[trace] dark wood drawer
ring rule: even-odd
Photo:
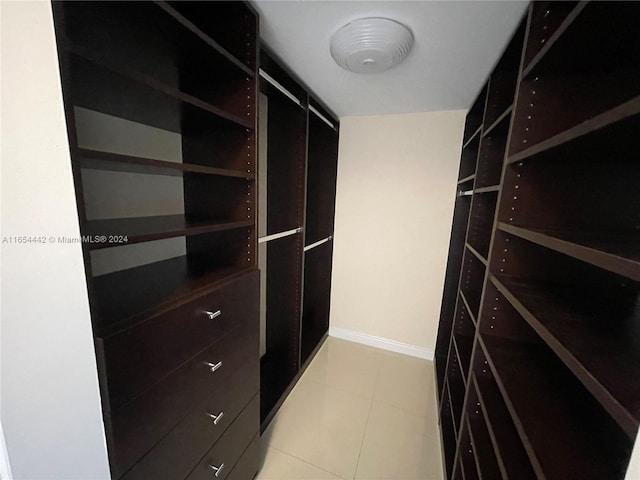
[[[158,480],[183,479],[214,444],[258,391],[259,387],[259,361],[257,351],[255,356],[247,362],[220,385],[218,391],[214,393],[211,399],[201,403],[128,472],[123,478],[127,480],[144,480],[153,479]],[[211,417],[210,414],[216,415],[217,419]]]
[[[202,459],[187,478],[187,480],[225,480],[253,438],[259,433],[259,395],[256,395],[224,434]],[[216,472],[212,467],[221,468],[216,478]]]
[[[233,331],[134,400],[111,414],[105,414],[105,423],[109,432],[109,446],[112,474],[113,478],[118,478],[129,469],[195,408],[204,401],[213,399],[216,393],[225,391],[229,378],[248,362],[258,358],[258,342],[259,334],[258,319],[256,318]],[[221,361],[223,365],[213,372],[204,362],[216,364]]]
[[[257,473],[260,466],[260,435],[256,433],[256,435],[231,471],[226,480],[250,480],[254,478]]]
[[[130,401],[133,397],[152,385],[211,344],[250,318],[258,315],[259,276],[257,270],[245,275],[232,282],[169,311],[151,318],[106,338],[96,340],[98,355],[102,356],[101,363],[104,367],[109,401],[104,403],[105,411],[112,411]],[[210,312],[214,318],[205,312]]]

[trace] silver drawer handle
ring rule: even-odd
[[[215,474],[214,473],[215,477],[218,477],[222,471],[224,467],[224,463],[217,467],[213,465],[209,465],[210,468],[214,470]]]
[[[208,317],[209,319],[213,319],[221,315],[221,310],[218,310],[214,312],[208,311],[204,311],[204,312]]]
[[[222,410],[218,415],[210,414],[212,413],[207,413],[208,416],[213,419],[213,424],[216,425],[217,425],[224,415],[224,413]]]
[[[222,366],[222,361],[221,361],[217,363],[216,364],[208,362],[204,362],[205,365],[209,367],[211,372],[214,372]]]

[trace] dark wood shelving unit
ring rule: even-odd
[[[484,115],[483,124],[485,127],[485,132],[490,130],[512,109],[514,96],[518,78],[520,62],[526,27],[526,18],[521,23],[490,76],[488,93]]]
[[[479,310],[482,292],[482,287],[486,269],[485,265],[486,261],[480,257],[473,253],[471,249],[466,248],[462,267],[460,283],[460,291],[468,303],[469,312],[473,317],[477,319]]]
[[[252,269],[243,265],[225,265],[203,256],[183,256],[95,277],[94,282],[96,292],[94,322],[95,335],[101,338],[124,329],[146,318],[169,309],[176,300],[187,299],[221,282],[233,279]],[[149,277],[155,280],[149,283]]]
[[[260,258],[263,281],[261,286],[264,305],[264,349],[261,361],[261,427],[264,431],[328,334],[330,301],[339,124],[335,116],[310,94],[308,90],[272,52],[263,46],[260,55],[260,84],[262,116],[261,137],[266,139],[261,148],[261,183]]]
[[[478,165],[478,174],[475,186],[476,193],[481,193],[485,191],[493,191],[499,188],[504,161],[506,145],[511,116],[509,112],[508,114],[500,117],[497,124],[482,139],[479,152]]]
[[[564,32],[587,2],[571,1],[540,1],[532,3],[532,11],[529,18],[529,37],[524,52],[524,68],[525,72],[537,62]]]
[[[474,178],[480,142],[480,135],[475,135],[471,141],[463,148],[462,153],[459,175],[459,183],[465,182]]]
[[[470,140],[480,136],[482,128],[485,105],[488,86],[485,85],[482,90],[478,95],[467,116],[463,137],[463,148],[468,146]]]
[[[261,360],[261,430],[265,428],[286,395],[287,390],[294,381],[300,369],[300,348],[304,261],[303,257],[304,239],[304,205],[307,146],[307,95],[302,85],[292,78],[286,70],[279,65],[270,52],[261,47],[260,56],[260,90],[262,98],[263,123],[261,130],[264,145],[260,168],[262,176],[260,235],[268,240],[260,244],[261,256],[263,310],[264,348]],[[264,73],[281,87],[286,86],[284,92],[266,79]],[[275,235],[275,239],[269,240],[269,235]],[[279,234],[287,235],[278,239]]]
[[[443,447],[443,463],[445,471],[451,478],[453,469],[457,440],[456,435],[456,430],[453,424],[453,419],[451,411],[451,407],[448,390],[448,387],[445,383],[443,394],[441,418],[441,428]]]
[[[68,12],[66,20],[68,27],[65,31],[70,51],[96,64],[109,69],[123,76],[145,84],[154,89],[200,107],[251,129],[256,116],[246,108],[246,86],[254,83],[247,71],[252,69],[231,61],[217,49],[211,46],[217,42],[207,42],[205,35],[197,35],[172,15],[173,9],[167,5],[150,2],[134,2],[124,5],[111,2],[101,2],[96,6],[79,6]],[[219,16],[225,13],[218,11]]]
[[[458,183],[460,185],[464,185],[468,183],[469,182],[473,182],[473,181],[475,178],[475,174],[472,174],[459,180]]]
[[[486,343],[485,350],[511,414],[519,427],[521,438],[538,475],[553,478],[570,478],[574,476],[587,479],[622,478],[631,450],[631,441],[620,431],[615,431],[616,427],[610,418],[603,417],[601,409],[584,392],[579,391],[573,378],[565,373],[544,348],[510,340],[487,336],[482,338],[480,344]],[[559,459],[557,453],[565,445],[572,445],[564,458]],[[577,458],[571,459],[568,454],[574,454]],[[541,424],[540,418],[548,419]]]
[[[325,239],[333,235],[335,207],[338,148],[338,132],[335,126],[331,126],[311,109],[308,118],[309,123],[307,169],[306,201],[305,240],[306,246]],[[310,98],[310,106],[333,124],[337,124],[330,114]]]
[[[327,333],[329,326],[330,298],[331,288],[331,275],[333,244],[330,240],[305,252],[303,309],[302,314],[301,347],[301,364],[305,363],[311,356],[316,347]]]
[[[300,328],[301,307],[300,300],[302,287],[300,277],[302,273],[301,256],[302,247],[301,234],[297,233],[261,245],[266,251],[267,264],[266,269],[266,352],[261,360],[261,421],[263,422],[277,406],[288,387],[299,372]]]
[[[637,303],[640,292],[640,248],[638,202],[640,171],[635,159],[635,139],[640,123],[640,68],[636,60],[640,53],[640,7],[636,2],[533,2],[469,113],[465,130],[449,257],[435,356],[446,479],[492,478],[515,479],[552,478],[623,479],[640,423],[640,390],[635,385],[640,369],[640,316]]]
[[[622,120],[638,115],[640,112],[640,97],[636,97],[620,105],[593,117],[575,126],[561,132],[533,146],[527,148],[509,156],[508,163],[513,163],[551,149],[593,133],[597,133],[601,129],[613,125]]]
[[[458,301],[458,313],[454,321],[453,332],[453,340],[458,356],[462,370],[464,380],[468,377],[469,370],[471,362],[472,349],[475,331],[475,325],[471,316],[467,310],[465,303]]]
[[[533,67],[523,74],[516,106],[516,116],[509,151],[510,155],[517,153],[637,98],[640,92],[637,80],[640,68],[635,60],[640,54],[640,41],[636,33],[640,25],[638,5],[634,2],[621,2],[613,8],[607,3],[591,2],[577,5],[578,13],[567,18],[569,22],[556,40]],[[602,31],[607,31],[607,35],[594,35],[593,30],[595,24]]]
[[[637,350],[639,340],[637,336],[638,332],[626,330],[622,336],[597,323],[605,313],[596,309],[605,302],[601,299],[592,303],[587,300],[594,309],[583,309],[587,314],[577,311],[575,306],[584,301],[585,292],[566,288],[556,285],[540,285],[523,282],[507,277],[498,278],[491,276],[490,280],[498,290],[549,345],[556,354],[620,424],[630,437],[638,430],[640,407],[640,388],[628,382],[628,378],[636,378],[640,372],[640,357]],[[613,349],[621,353],[615,356],[606,355]]]
[[[459,294],[464,306],[467,314],[468,314],[474,326],[474,331],[477,326],[477,322],[475,317],[474,315],[470,313],[470,307],[468,302],[462,291],[460,291]]]
[[[499,223],[498,228],[502,231],[506,232],[540,245],[565,254],[615,273],[627,276],[633,280],[640,281],[640,238],[637,233],[613,232],[606,234],[583,234],[571,232],[547,232],[521,228]]]
[[[107,237],[106,241],[95,240],[95,243],[89,243],[89,249],[112,248],[119,244],[132,244],[179,236],[187,236],[245,228],[253,226],[253,220],[231,221],[217,221],[193,219],[183,215],[167,215],[167,216],[122,218],[118,219],[96,220],[86,221],[85,232],[94,239],[101,237]],[[110,237],[115,239],[110,241]]]
[[[307,171],[305,215],[304,284],[301,341],[301,365],[307,364],[316,348],[328,334],[330,309],[335,207],[339,130],[337,120],[317,101],[309,95],[308,140]]]
[[[474,190],[467,234],[467,243],[474,254],[479,254],[479,259],[485,263],[488,255],[493,223],[497,202],[498,192],[493,188],[488,191],[482,191]]]
[[[461,466],[462,476],[465,480],[480,480],[480,477],[476,460],[476,455],[475,446],[472,441],[471,438],[466,415],[464,417],[464,422],[461,428],[462,429],[461,438],[459,444],[460,455],[459,460],[459,465]]]
[[[163,9],[205,42],[217,52],[248,75],[252,77],[256,75],[255,69],[257,52],[255,48],[246,48],[247,44],[256,46],[257,40],[257,18],[250,13],[238,2],[225,2],[224,4],[215,6],[181,1],[172,1],[168,2],[155,2]]]
[[[483,414],[479,400],[475,383],[470,376],[470,380],[473,384],[469,386],[469,398],[466,405],[467,417],[471,441],[475,448],[474,451],[476,455],[476,462],[481,479],[499,479],[503,477],[503,472],[500,468],[489,432]]]
[[[192,94],[187,93],[160,81],[155,77],[103,59],[96,55],[88,48],[70,44],[68,51],[75,57],[72,61],[73,68],[78,76],[82,75],[83,79],[87,84],[85,88],[90,88],[89,83],[97,84],[101,78],[109,80],[114,90],[121,91],[127,90],[138,96],[155,100],[155,103],[162,104],[157,97],[162,96],[167,109],[179,110],[185,104],[215,115],[220,119],[228,121],[245,128],[253,128],[253,120],[241,117],[235,113],[231,113],[211,103],[213,99],[206,101]],[[84,106],[90,93],[85,93],[84,97],[79,96],[77,104]],[[84,93],[80,90],[80,95]]]
[[[108,451],[112,478],[186,478],[206,455],[226,465],[228,470],[256,473],[259,452],[250,447],[259,432],[259,394],[257,230],[257,12],[243,2],[179,2],[179,7],[162,2],[52,2],[65,108],[95,345]],[[198,412],[224,407],[225,419],[215,424]]]
[[[489,135],[493,130],[503,122],[503,120],[511,114],[513,110],[513,105],[511,104],[492,124],[488,126],[486,130],[483,133],[483,137],[485,137]]]
[[[251,172],[220,168],[203,165],[173,162],[155,159],[89,149],[77,148],[76,153],[78,168],[148,174],[175,176],[181,176],[187,173],[192,173],[248,179],[255,179],[255,173]]]
[[[524,447],[520,441],[517,430],[495,381],[481,348],[476,351],[474,370],[472,377],[472,383],[475,389],[482,414],[486,422],[493,450],[504,478],[525,479],[535,479],[536,477]]]

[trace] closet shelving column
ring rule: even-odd
[[[638,4],[632,3],[575,2],[554,10],[533,5],[530,39],[540,38],[547,18],[553,17],[554,32],[543,42],[527,44],[504,180],[503,202],[500,207],[490,279],[493,296],[506,304],[508,325],[519,330],[517,336],[492,338],[481,329],[481,340],[516,422],[529,440],[526,448],[535,470],[549,476],[569,475],[568,465],[574,465],[572,474],[585,478],[622,478],[637,429],[640,392],[632,380],[638,376],[637,333],[640,323],[636,306],[639,291],[640,267],[638,252],[638,167],[628,160],[632,153],[629,133],[638,123],[640,70],[635,59],[640,51]],[[534,412],[529,398],[523,398],[511,373],[513,367],[527,369],[539,404]],[[556,451],[562,451],[566,464],[559,463]],[[506,355],[515,347],[520,355]],[[566,449],[570,443],[581,448]]]
[[[266,49],[262,48],[260,55],[260,89],[262,96],[261,108],[263,135],[261,158],[260,245],[261,270],[263,278],[261,310],[264,341],[261,363],[261,419],[263,427],[268,423],[284,398],[287,390],[298,373],[300,366],[300,347],[303,276],[303,265],[306,161],[308,112],[306,91],[277,61]]]
[[[473,450],[479,439],[487,439],[489,434],[485,422],[465,413],[464,405],[467,393],[471,389],[469,376],[483,289],[486,277],[489,253],[511,116],[526,25],[523,21],[503,53],[489,80],[476,99],[467,117],[465,127],[448,267],[436,351],[436,366],[445,470],[449,478],[475,478],[479,473],[479,463],[488,463],[487,469],[493,469],[497,463],[487,455],[486,443],[482,444],[479,451]]]
[[[445,381],[445,374],[448,358],[454,314],[457,302],[462,263],[465,252],[465,242],[474,184],[479,142],[486,94],[486,87],[478,96],[468,114],[466,120],[464,133],[460,167],[457,186],[452,229],[438,332],[435,356],[435,362],[437,375],[438,397],[441,400]]]
[[[304,267],[304,287],[301,344],[301,366],[311,357],[313,352],[328,333],[330,301],[335,205],[338,150],[338,122],[317,101],[310,97],[309,106],[309,120],[305,228]]]
[[[264,340],[263,346],[261,388],[262,429],[266,427],[326,337],[328,329],[331,283],[331,274],[339,123],[276,58],[268,49],[263,47],[261,54],[261,75],[260,220],[260,267],[263,278],[261,311]]]
[[[247,5],[219,2],[214,5],[155,2],[55,2],[53,6],[81,234],[95,240],[83,246],[112,478],[195,478],[223,462],[230,473],[236,463],[249,470],[257,469],[258,413],[256,221],[255,157],[257,16]],[[205,409],[226,412],[215,424],[200,412]],[[216,368],[204,369],[204,363],[216,361]]]
[[[452,435],[444,430],[451,408],[446,405],[441,416],[442,431],[448,478],[469,478],[469,451],[476,460],[474,478],[547,478],[623,479],[640,420],[640,388],[636,386],[640,366],[639,347],[640,250],[638,196],[640,173],[633,159],[635,133],[640,125],[640,34],[640,5],[628,2],[538,2],[531,4],[515,102],[512,112],[493,237],[489,245],[488,272],[481,300],[470,372],[466,378],[463,430],[456,454],[451,458]],[[489,452],[481,440],[486,430],[492,444]],[[451,375],[446,372],[445,392]]]

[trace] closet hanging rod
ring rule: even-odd
[[[333,123],[329,120],[321,113],[314,107],[311,105],[309,105],[309,110],[311,111],[334,130],[336,130],[336,128]]]
[[[326,238],[316,242],[304,247],[304,249],[303,249],[305,252],[312,249],[329,241],[334,237],[330,236]]]
[[[298,227],[298,228],[285,231],[278,233],[265,236],[258,239],[258,243],[265,243],[274,240],[292,235],[293,235],[302,231],[302,227]]]
[[[259,70],[259,75],[265,80],[291,100],[295,103],[302,108],[305,108],[301,101],[278,82],[261,68]]]

